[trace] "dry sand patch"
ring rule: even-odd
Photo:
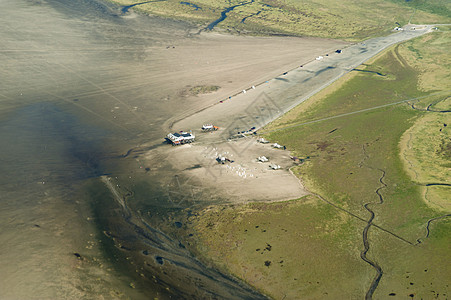
[[[196,186],[196,189],[201,188],[205,191],[211,191],[216,194],[216,198],[220,198],[232,203],[243,203],[253,201],[278,201],[295,199],[305,196],[307,192],[299,181],[289,170],[294,165],[287,150],[275,149],[269,144],[259,144],[253,136],[238,140],[213,144],[197,143],[173,147],[169,146],[158,149],[166,152],[167,159],[182,178],[195,178],[194,182],[200,182],[200,186]],[[219,163],[216,159],[221,156],[228,158],[232,162]],[[260,162],[256,159],[260,156],[268,157],[269,162]],[[281,169],[273,170],[270,165],[278,165]],[[148,155],[150,165],[154,155]]]
[[[148,55],[152,66],[151,75],[148,79],[149,85],[155,88],[160,95],[163,91],[167,91],[167,95],[159,99],[183,107],[183,112],[172,117],[166,124],[171,123],[195,112],[200,109],[241,92],[242,90],[269,80],[312,60],[317,56],[347,44],[341,41],[314,38],[260,37],[231,36],[213,33],[204,33],[200,35],[148,48]],[[191,95],[186,91],[195,86],[220,86],[219,90],[215,92],[201,95]],[[153,60],[153,56],[159,58]]]

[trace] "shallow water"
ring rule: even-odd
[[[146,124],[163,116],[162,111],[152,107],[152,98],[146,105],[147,113],[139,115],[129,95],[132,88],[136,98],[145,93],[151,94],[129,70],[140,70],[145,48],[158,42],[166,36],[181,36],[185,33],[179,24],[163,24],[153,31],[155,20],[137,17],[126,21],[118,16],[116,8],[89,1],[59,1],[55,2],[35,1],[0,1],[0,16],[2,20],[0,54],[2,65],[0,72],[0,149],[2,154],[0,166],[0,247],[0,299],[110,298],[143,298],[156,293],[131,289],[129,276],[120,272],[102,246],[87,194],[83,192],[85,184],[103,174],[113,172],[117,174],[121,167],[120,157],[130,146],[161,135],[160,128]],[[150,131],[143,135],[140,128],[144,122]],[[136,30],[142,25],[144,30]]]
[[[0,71],[0,149],[2,154],[0,168],[0,298],[5,299],[56,299],[60,298],[113,299],[147,299],[152,297],[243,298],[263,297],[244,285],[204,265],[191,255],[181,242],[167,235],[155,227],[170,212],[178,211],[188,205],[182,194],[168,196],[165,186],[172,185],[184,192],[164,161],[159,159],[159,172],[151,172],[152,166],[142,165],[136,154],[160,145],[165,132],[161,125],[167,118],[183,110],[183,105],[175,106],[163,101],[174,93],[170,88],[151,84],[156,72],[152,68],[154,62],[164,65],[149,49],[186,36],[189,25],[136,15],[121,15],[121,8],[90,0],[68,1],[0,1],[0,40],[0,57],[2,64]],[[113,188],[129,201],[125,210],[120,209]],[[110,187],[98,178],[106,174],[113,182]],[[146,220],[140,216],[143,211],[148,213]]]

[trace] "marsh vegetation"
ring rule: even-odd
[[[388,32],[396,26],[402,26],[410,22],[415,24],[447,22],[451,15],[451,9],[450,4],[442,1],[399,1],[395,0],[383,1],[369,0],[362,2],[356,2],[348,0],[338,2],[329,0],[287,1],[264,0],[248,1],[232,1],[194,0],[189,2],[174,0],[160,1],[114,0],[125,7],[133,5],[134,9],[144,12],[169,18],[175,18],[195,23],[201,31],[217,28],[225,32],[264,35],[280,35],[309,36],[344,39],[349,40],[361,40],[369,37],[381,35]]]
[[[337,82],[291,111],[265,128],[265,138],[286,146],[294,156],[307,159],[293,170],[313,194],[292,202],[268,204],[253,204],[208,209],[194,221],[203,247],[198,251],[212,257],[213,261],[275,298],[356,298],[368,293],[378,299],[394,296],[427,298],[436,297],[449,298],[448,278],[451,274],[442,261],[448,257],[450,240],[447,234],[451,228],[449,200],[450,187],[446,183],[449,176],[449,127],[444,125],[449,113],[432,111],[431,107],[443,111],[449,110],[450,65],[447,50],[451,44],[450,32],[445,30],[427,35],[391,48],[358,69],[376,71],[387,76],[380,76],[374,72],[352,72]],[[431,61],[440,61],[433,70],[429,66]],[[271,251],[264,250],[267,244],[271,244]],[[442,184],[426,186],[431,181]],[[307,124],[311,120],[325,120]],[[438,77],[433,74],[445,74]]]

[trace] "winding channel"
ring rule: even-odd
[[[128,13],[129,9],[139,5],[141,5],[149,3],[158,2],[163,2],[167,0],[151,0],[153,1],[148,1],[137,3],[130,5],[122,7],[121,12],[124,14]]]
[[[384,201],[380,191],[387,187],[387,186],[383,180],[386,174],[383,169],[377,169],[382,172],[382,176],[378,179],[381,185],[375,192],[379,198],[379,202],[373,203],[367,203],[363,206],[370,214],[370,218],[368,219],[367,224],[364,229],[362,235],[363,239],[364,249],[360,255],[363,260],[374,268],[377,272],[365,296],[365,299],[371,299],[374,292],[378,286],[383,274],[382,268],[375,262],[371,260],[366,256],[370,248],[368,237],[368,232],[373,223],[372,224],[375,214],[370,207],[371,204],[383,204]]]
[[[227,18],[227,13],[231,11],[237,7],[242,6],[253,3],[254,1],[255,0],[250,0],[252,1],[242,3],[232,6],[226,8],[221,12],[221,16],[216,20],[209,24],[204,30],[208,30],[211,31],[214,27]]]
[[[432,222],[436,221],[449,217],[451,217],[451,214],[447,214],[442,216],[441,216],[430,219],[427,222],[426,230],[426,234],[424,238],[421,238],[417,239],[417,243],[415,245],[421,244],[422,243],[422,239],[425,239],[429,237],[430,233],[430,226]]]
[[[436,110],[432,108],[432,106],[438,103],[448,99],[449,97],[448,95],[447,97],[441,100],[437,101],[433,103],[431,103],[425,108],[419,108],[415,106],[415,103],[409,103],[412,109],[422,111],[440,113],[450,113],[451,111],[451,110]]]
[[[370,245],[368,237],[369,229],[373,226],[382,229],[373,222],[375,215],[374,211],[369,207],[373,204],[381,205],[385,202],[380,191],[388,186],[384,181],[386,173],[383,169],[377,168],[382,174],[379,180],[380,185],[375,192],[379,198],[379,202],[369,202],[363,205],[366,210],[370,213],[370,218],[366,221],[367,223],[362,233],[362,237],[364,248],[360,254],[360,258],[376,270],[376,274],[365,295],[365,300],[371,300],[375,291],[376,290],[383,275],[383,271],[380,265],[376,262],[368,258],[367,254],[370,249]],[[451,214],[444,215],[432,218],[427,221],[425,237],[416,239],[416,243],[410,242],[401,237],[398,236],[389,231],[388,232],[394,235],[412,246],[416,246],[422,243],[422,240],[428,238],[430,234],[430,227],[431,223],[451,216]],[[364,157],[358,165],[360,168],[364,166],[371,169],[377,170],[364,163],[369,157],[367,153],[366,154],[365,144],[362,147]],[[425,186],[451,186],[451,184],[443,183],[430,183]]]

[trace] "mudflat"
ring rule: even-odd
[[[8,275],[0,277],[0,296],[4,298],[34,298],[37,292],[43,298],[94,298],[100,294],[120,299],[179,296],[206,297],[214,293],[223,297],[264,297],[246,285],[201,263],[187,251],[181,243],[159,231],[160,220],[169,220],[167,214],[191,202],[167,196],[165,188],[192,180],[205,185],[204,193],[198,193],[202,205],[227,200],[235,203],[259,200],[284,200],[305,195],[305,191],[289,170],[292,163],[286,151],[259,144],[252,137],[228,143],[228,138],[236,132],[263,125],[329,82],[391,43],[420,34],[421,30],[378,40],[371,49],[355,44],[352,49],[361,56],[331,65],[314,59],[319,56],[331,58],[335,50],[350,45],[341,41],[311,38],[229,36],[215,33],[194,34],[190,24],[136,14],[123,14],[120,7],[101,1],[89,0],[49,2],[20,0],[12,2],[0,2],[2,68],[0,72],[0,137],[5,158],[0,165],[1,199],[3,205],[0,214],[1,270]],[[219,123],[220,131],[197,135],[199,143],[176,148],[162,143],[167,133],[173,130],[198,130],[204,122]],[[220,165],[215,160],[216,153],[227,155],[235,152],[232,165]],[[255,159],[263,154],[282,169],[274,170]],[[130,211],[119,211],[114,198],[126,199],[123,205]],[[107,175],[113,182],[105,186],[100,179]],[[195,185],[187,184],[190,193]]]
[[[293,38],[252,38],[211,34],[191,35],[189,24],[138,15],[121,15],[120,7],[95,1],[16,1],[0,3],[0,16],[2,20],[0,54],[2,62],[0,73],[0,132],[2,152],[6,158],[0,165],[2,201],[0,216],[2,254],[0,265],[5,275],[0,278],[1,298],[34,298],[37,293],[43,298],[90,297],[102,294],[117,298],[146,298],[169,293],[164,284],[140,285],[119,267],[131,263],[124,258],[128,250],[120,248],[123,258],[106,255],[104,241],[115,235],[116,241],[121,241],[120,216],[115,220],[117,233],[107,236],[98,229],[100,220],[95,218],[91,208],[96,204],[83,187],[105,173],[118,178],[120,185],[138,181],[151,182],[155,179],[172,178],[179,170],[162,168],[152,174],[135,161],[139,145],[160,146],[168,128],[164,126],[171,119],[235,93],[243,88],[271,78],[344,43],[330,40]],[[220,86],[215,93],[194,95],[189,93],[192,86]],[[147,199],[154,199],[152,193],[145,196],[144,203],[127,203],[136,208],[145,206]],[[167,198],[158,198],[163,209],[169,206]],[[136,263],[143,263],[145,256],[138,250]],[[154,154],[163,162],[166,153],[159,150]],[[100,210],[106,213],[108,206],[104,205]],[[155,167],[154,161],[149,161],[150,167]],[[109,198],[104,193],[97,197]]]

